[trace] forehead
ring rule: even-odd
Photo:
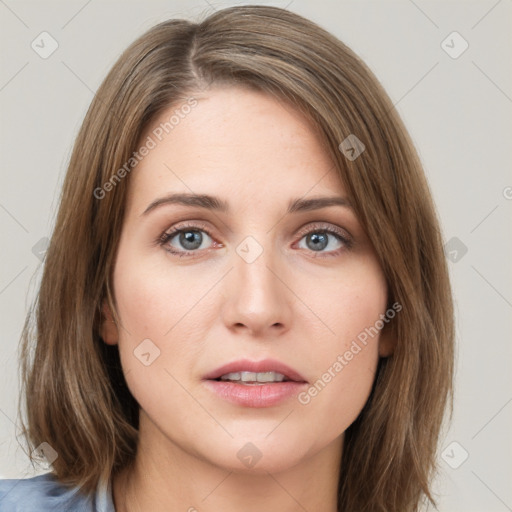
[[[159,114],[147,128],[140,140],[140,146],[151,137],[155,145],[138,165],[132,176],[131,196],[144,196],[145,200],[160,193],[174,190],[222,195],[223,190],[229,189],[231,193],[244,194],[244,200],[258,196],[261,201],[261,192],[286,192],[285,201],[291,196],[301,196],[308,193],[343,192],[339,177],[322,139],[310,121],[299,111],[288,103],[268,94],[242,87],[218,86],[205,92],[191,95],[195,103],[185,98]]]

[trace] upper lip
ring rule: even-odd
[[[307,382],[303,376],[295,370],[287,365],[277,360],[271,359],[266,359],[258,361],[254,361],[246,359],[242,359],[240,360],[232,361],[213,370],[204,376],[204,380],[214,380],[228,373],[235,373],[244,371],[257,373],[273,371],[282,374],[289,380],[299,382]]]

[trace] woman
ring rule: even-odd
[[[97,92],[78,135],[63,188],[58,217],[46,258],[38,302],[28,317],[23,334],[22,359],[26,401],[26,436],[32,458],[46,457],[52,472],[25,480],[5,480],[0,486],[1,510],[97,510],[122,512],[167,510],[414,511],[427,499],[435,504],[431,489],[439,431],[452,390],[453,352],[453,317],[451,293],[438,221],[419,159],[403,124],[376,78],[348,47],[310,21],[276,7],[248,6],[220,10],[199,23],[171,19],[152,28],[123,53]]]

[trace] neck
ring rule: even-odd
[[[255,512],[263,510],[286,512],[295,512],[299,510],[321,512],[337,512],[337,492],[343,435],[316,453],[292,466],[274,471],[263,464],[263,458],[253,469],[244,471],[217,465],[200,454],[184,449],[166,436],[141,412],[139,430],[140,434],[137,452],[134,463],[114,477],[112,488],[116,512],[137,512],[150,510],[156,512],[179,510],[190,512],[204,512],[222,510],[226,512]]]

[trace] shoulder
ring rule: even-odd
[[[79,487],[68,487],[61,484],[51,472],[34,477],[25,479],[0,479],[0,512],[58,512],[70,511],[77,512],[116,512],[107,496],[88,496],[81,493]],[[99,501],[103,502],[101,507],[97,507]]]

